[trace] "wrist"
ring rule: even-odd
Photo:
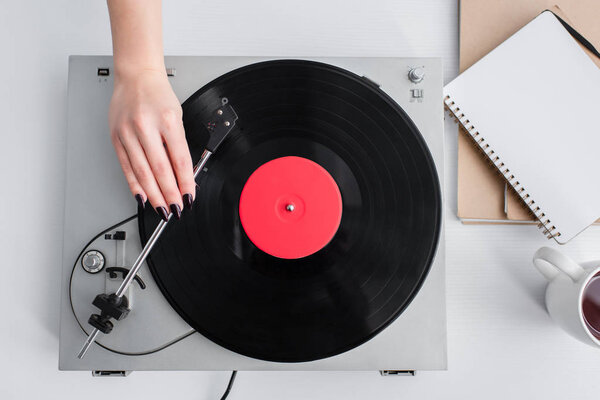
[[[135,80],[145,77],[167,78],[166,69],[164,62],[158,63],[135,64],[133,63],[115,63],[114,69],[115,77],[115,82],[119,82]]]

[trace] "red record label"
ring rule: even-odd
[[[342,210],[342,200],[340,191],[333,177],[320,165],[303,157],[288,156],[272,160],[264,164],[254,171],[243,188],[240,199],[239,212],[242,225],[249,239],[262,251],[276,257],[286,259],[296,259],[308,256],[320,250],[329,243],[337,231],[341,220]]]

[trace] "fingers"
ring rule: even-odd
[[[121,126],[111,134],[112,141],[131,191],[142,206],[148,200],[164,220],[168,219],[169,210],[178,220],[181,216],[181,211],[184,205],[191,208],[196,190],[192,162],[186,140],[182,121],[177,112],[171,110],[165,113],[157,120],[153,118],[137,118]]]
[[[187,208],[191,208],[193,200],[195,196],[195,182],[193,174],[193,166],[184,131],[183,125],[181,120],[171,119],[166,121],[166,130],[162,133],[166,144],[167,154],[171,163],[178,185],[180,193]]]
[[[122,132],[119,138],[120,142],[125,150],[132,170],[137,181],[143,189],[148,199],[157,212],[164,220],[168,219],[167,203],[164,198],[159,185],[156,180],[153,172],[148,162],[147,157],[137,137],[131,132]]]
[[[182,203],[182,196],[178,187],[173,169],[165,148],[162,141],[162,137],[158,131],[153,131],[146,127],[137,125],[135,128],[147,160],[162,195],[175,217],[179,219],[181,217]],[[150,199],[150,192],[148,194]]]
[[[125,149],[117,136],[111,136],[111,140],[125,177],[128,183],[130,190],[138,203],[143,209],[147,199],[147,195],[138,181],[133,171],[129,158]]]

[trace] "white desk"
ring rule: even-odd
[[[3,55],[0,66],[2,139],[0,162],[3,186],[0,213],[1,264],[0,295],[4,303],[0,343],[0,399],[58,398],[65,399],[106,399],[106,395],[150,399],[182,398],[219,399],[230,374],[226,373],[175,372],[165,373],[134,373],[125,379],[94,379],[89,374],[57,371],[59,292],[63,207],[67,63],[69,54],[111,54],[110,30],[104,1],[53,1],[4,3],[0,15],[0,38]],[[597,398],[600,391],[600,352],[567,336],[553,324],[542,306],[544,281],[531,265],[531,256],[539,246],[550,243],[533,227],[464,226],[456,219],[456,128],[450,121],[446,121],[447,283],[449,370],[444,372],[421,372],[415,377],[380,377],[377,372],[349,373],[268,373],[240,372],[230,399],[428,398],[463,399],[482,397],[493,399],[520,398]],[[456,76],[458,61],[457,3],[453,1],[399,1],[311,0],[295,1],[239,0],[208,2],[165,0],[164,23],[166,53],[186,55],[439,56],[444,58],[446,82]],[[600,258],[600,228],[594,227],[561,249],[578,259]]]

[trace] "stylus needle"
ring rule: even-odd
[[[115,294],[117,298],[121,298],[127,290],[152,249],[173,215],[171,212],[168,216],[167,220],[161,220],[157,226],[149,239],[121,284]],[[100,332],[98,328],[94,328],[90,333],[87,338],[77,357],[81,360],[85,355],[90,347],[95,341]],[[206,163],[212,154],[213,153],[206,148],[194,169],[194,178],[196,178],[199,173],[204,167]]]

